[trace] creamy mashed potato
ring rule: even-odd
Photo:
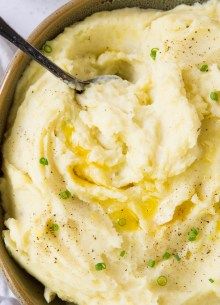
[[[137,8],[98,13],[75,25],[68,28],[54,40],[47,43],[44,49],[49,58],[73,75],[85,79],[104,74],[117,74],[124,79],[89,85],[84,93],[78,94],[33,61],[27,68],[17,87],[14,104],[9,121],[10,126],[3,148],[3,166],[4,176],[1,181],[1,192],[6,215],[4,238],[8,250],[19,264],[46,286],[45,295],[48,302],[57,294],[61,299],[83,305],[220,305],[220,77],[220,1],[212,1],[202,5],[180,6],[169,12],[142,10]]]

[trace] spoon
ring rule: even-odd
[[[0,35],[7,39],[9,41],[21,50],[30,56],[41,65],[57,77],[65,82],[68,86],[72,88],[79,92],[83,92],[85,89],[85,87],[91,83],[101,83],[106,82],[110,80],[116,79],[120,79],[120,77],[116,75],[106,75],[100,76],[87,80],[81,80],[71,75],[67,72],[63,70],[55,64],[34,47],[26,40],[23,38],[5,22],[3,18],[0,17]]]

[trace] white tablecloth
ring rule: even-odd
[[[68,2],[68,0],[0,0],[0,16],[2,17],[13,27],[21,34],[26,38],[32,30],[48,15],[62,5]],[[0,37],[0,83],[2,79],[5,71],[16,49],[16,48],[11,45]],[[5,280],[3,276],[0,273],[0,305],[19,305],[19,302],[15,298],[9,289]]]

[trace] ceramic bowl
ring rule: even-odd
[[[81,20],[95,12],[106,10],[110,10],[127,7],[132,7],[151,8],[165,10],[170,9],[181,3],[192,4],[199,1],[193,0],[142,0],[73,0],[56,11],[38,26],[29,37],[29,41],[35,46],[39,48],[45,43],[45,41],[56,37],[67,26]],[[43,297],[43,286],[36,280],[29,275],[15,263],[13,259],[9,255],[6,250],[2,238],[0,237],[0,260],[1,266],[5,274],[11,288],[23,305],[45,305],[47,304]],[[4,130],[8,127],[6,125],[8,112],[13,101],[13,95],[18,81],[30,60],[26,55],[19,51],[17,52],[8,69],[0,89],[0,138],[2,142]],[[2,232],[3,226],[3,211],[1,211],[1,216],[0,229]],[[65,304],[61,300],[57,299],[50,304]],[[201,0],[198,2],[205,2],[205,0]]]

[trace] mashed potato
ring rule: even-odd
[[[202,5],[180,6],[169,12],[142,10],[137,8],[98,13],[68,28],[54,40],[47,43],[44,49],[49,58],[73,75],[85,79],[102,74],[117,74],[123,78],[91,85],[80,95],[32,61],[18,84],[9,123],[11,127],[7,133],[3,149],[3,166],[4,176],[1,181],[1,192],[6,215],[4,238],[8,250],[19,264],[46,286],[45,295],[48,302],[56,295],[66,301],[84,305],[214,305],[220,304],[220,94],[220,1],[212,1]]]

